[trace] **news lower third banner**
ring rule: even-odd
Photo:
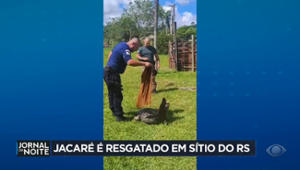
[[[49,141],[17,141],[17,156],[24,157],[31,157],[35,156],[39,157],[60,156],[256,156],[256,141],[53,141],[47,140]]]

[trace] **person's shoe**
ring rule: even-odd
[[[117,122],[124,121],[130,121],[130,119],[123,116],[116,116],[116,120]]]

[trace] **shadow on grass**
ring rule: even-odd
[[[185,110],[179,109],[175,109],[173,110],[169,110],[167,114],[167,120],[168,124],[181,119],[185,117],[184,116],[178,117],[174,117],[174,114],[180,113],[184,111]],[[137,111],[129,111],[131,112],[127,112],[128,118],[132,120],[133,120],[134,116],[136,115]]]
[[[184,118],[184,116],[178,117],[174,117],[174,114],[180,113],[184,111],[183,109],[176,109],[172,110],[169,110],[167,114],[167,120],[168,124],[171,123],[175,122],[176,121]]]
[[[163,92],[174,91],[179,89],[177,88],[167,88],[169,89],[165,89],[157,90],[157,93]]]

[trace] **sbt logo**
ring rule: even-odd
[[[17,141],[17,156],[50,156],[49,149],[50,151],[50,141]]]

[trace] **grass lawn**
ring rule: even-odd
[[[170,108],[168,118],[168,125],[161,124],[159,125],[149,125],[133,120],[129,122],[116,122],[109,108],[107,87],[104,81],[104,140],[196,140],[196,91],[188,91],[175,89],[178,87],[189,87],[196,88],[196,72],[175,72],[169,69],[168,56],[164,55],[160,55],[161,67],[156,78],[158,94],[153,95],[151,105],[152,108],[158,108],[162,98],[165,97],[170,103]],[[196,157],[104,157],[104,169],[111,170],[192,170],[196,169]],[[121,76],[123,87],[123,95],[124,97],[122,105],[126,116],[132,118],[137,110],[136,105],[137,98],[140,86],[141,68],[139,67],[135,67],[127,66],[125,73]],[[107,57],[111,49],[104,49],[104,66],[107,62]],[[164,87],[172,82],[174,84],[167,87]],[[131,56],[135,59],[135,53]]]

